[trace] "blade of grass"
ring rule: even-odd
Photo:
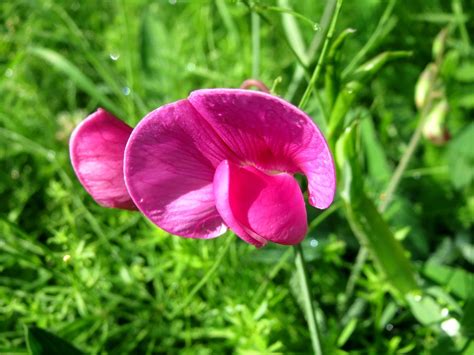
[[[336,7],[336,0],[329,0],[326,4],[320,23],[320,30],[316,32],[313,38],[307,51],[308,62],[311,63],[314,57],[319,50],[328,31],[332,17]],[[288,87],[287,93],[285,96],[286,100],[292,101],[295,94],[306,72],[304,66],[298,63],[289,86]]]
[[[299,57],[301,62],[306,66],[310,65],[309,64],[309,58],[303,38],[297,22],[295,19],[295,17],[287,13],[282,13],[281,17],[284,30],[288,38],[289,42],[292,47],[295,54]],[[281,7],[289,8],[288,0],[279,0],[278,3]]]
[[[111,100],[101,91],[97,87],[93,81],[88,77],[76,66],[63,56],[57,52],[49,49],[37,47],[30,48],[30,52],[34,55],[53,66],[57,70],[63,73],[75,83],[79,87],[92,97],[99,101],[99,103],[107,109],[116,113],[120,116],[124,116],[124,114],[120,107]]]
[[[252,78],[259,79],[260,57],[260,17],[256,12],[252,11],[251,14],[251,25],[252,47]]]
[[[348,65],[344,70],[342,74],[343,79],[353,72],[353,70],[357,67],[367,54],[371,50],[372,50],[380,39],[387,33],[391,30],[395,24],[388,26],[391,16],[397,0],[390,0],[387,5],[384,11],[376,28],[372,34],[369,39],[358,53],[354,57]]]
[[[231,38],[233,38],[236,43],[236,44],[240,43],[240,36],[234,21],[232,17],[229,12],[226,1],[224,0],[216,0],[215,4],[225,26]]]
[[[299,103],[298,108],[304,109],[310,98],[312,92],[317,81],[319,77],[330,42],[334,34],[336,22],[340,12],[342,6],[343,0],[337,0],[335,11],[332,16],[329,29],[323,45],[323,47],[320,55],[315,69],[307,87]]]
[[[468,52],[470,47],[470,40],[468,32],[466,28],[465,20],[464,22],[463,20],[464,16],[463,11],[462,4],[460,0],[454,0],[452,3],[452,8],[455,15],[456,20],[466,52]]]

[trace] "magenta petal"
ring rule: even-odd
[[[162,107],[148,114],[133,131],[125,150],[125,179],[130,195],[139,209],[154,223],[170,233],[184,237],[199,238],[213,238],[225,233],[226,227],[215,207],[212,181],[216,164],[223,160],[227,148],[221,144],[219,139],[208,125],[198,114],[186,99]]]
[[[240,167],[228,161],[223,161],[217,169],[214,179],[214,191],[216,198],[217,209],[228,226],[242,239],[257,246],[262,246],[268,241],[288,245],[297,244],[303,240],[307,231],[307,220],[304,199],[299,186],[293,176],[285,173],[273,175],[263,172],[256,168],[250,166]]]
[[[240,224],[236,219],[232,208],[230,204],[230,164],[226,159],[217,167],[214,177],[214,191],[217,209],[228,227],[243,240],[258,247],[264,246],[267,242],[265,239],[261,238],[255,239],[250,236],[245,227]]]
[[[327,208],[332,202],[335,191],[335,172],[333,160],[327,144],[322,134],[309,117],[302,111],[285,101],[274,96],[260,92],[235,89],[207,89],[193,92],[188,99],[198,112],[207,120],[223,141],[236,155],[239,160],[267,171],[276,171],[292,173],[302,172],[307,176],[310,196],[309,200],[312,205],[319,208]]]
[[[132,131],[130,127],[103,109],[99,109],[84,120],[73,132],[70,141],[70,155],[73,168],[81,183],[91,196],[101,205],[108,207],[127,209],[136,209],[128,193],[124,182],[123,169],[123,162],[125,146]]]

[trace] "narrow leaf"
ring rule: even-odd
[[[423,273],[429,278],[443,286],[457,296],[466,300],[471,295],[474,290],[474,274],[468,272],[462,269],[443,265],[428,260],[423,269]]]
[[[306,47],[297,22],[296,23],[295,17],[288,13],[282,13],[281,18],[282,16],[283,27],[289,43],[295,53],[303,64],[305,66],[309,65],[309,59],[306,51]],[[283,8],[289,8],[288,0],[279,0],[278,5]]]
[[[32,326],[25,328],[25,332],[28,350],[31,355],[78,355],[83,353],[72,345],[66,341],[51,333],[38,327]]]
[[[361,135],[365,153],[367,159],[368,171],[373,180],[379,183],[386,184],[389,180],[392,173],[390,166],[389,166],[385,151],[377,137],[373,122],[371,117],[361,120]]]
[[[99,101],[101,105],[117,114],[122,113],[116,104],[111,100],[100,90],[97,87],[91,79],[87,76],[76,66],[63,56],[57,52],[49,49],[36,47],[29,50],[34,55],[48,63],[54,68],[67,76],[79,87],[92,97]]]

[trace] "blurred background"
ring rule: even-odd
[[[74,176],[68,157],[68,138],[74,126],[97,108],[102,106],[133,126],[150,110],[185,97],[194,89],[214,87],[238,87],[246,78],[257,77],[277,94],[298,105],[324,45],[324,38],[336,1],[117,0],[95,1],[3,0],[0,4],[0,255],[0,353],[27,353],[25,330],[29,328],[30,345],[50,336],[32,327],[39,327],[65,340],[87,353],[168,353],[199,354],[240,353],[244,354],[312,352],[295,273],[293,249],[272,244],[258,250],[229,234],[213,240],[190,240],[168,235],[136,213],[101,208],[87,194]],[[384,275],[384,250],[359,247],[364,238],[381,240],[377,230],[357,229],[361,216],[353,202],[341,195],[326,213],[309,207],[310,231],[303,245],[327,353],[416,354],[474,353],[474,249],[472,236],[474,216],[474,46],[474,1],[407,1],[345,0],[313,94],[305,109],[335,144],[345,127],[355,127],[357,176],[370,203],[378,208],[385,233],[401,245],[420,290],[409,295]],[[338,175],[341,193],[345,191],[346,170]],[[403,156],[407,159],[405,168],[396,170]],[[338,152],[338,162],[349,161]],[[387,199],[387,187],[396,186]]]

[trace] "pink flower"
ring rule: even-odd
[[[293,174],[302,173],[308,178],[309,204],[323,210],[331,204],[335,193],[335,176],[333,160],[326,141],[317,127],[305,113],[283,100],[265,93],[236,89],[207,89],[193,92],[188,98],[161,107],[151,112],[133,129],[103,110],[98,110],[77,127],[71,138],[71,161],[80,181],[97,202],[104,206],[131,209],[136,207],[156,225],[173,234],[184,237],[206,239],[220,236],[229,228],[245,241],[259,247],[270,241],[281,244],[298,244],[307,233],[307,219],[303,194]]]

